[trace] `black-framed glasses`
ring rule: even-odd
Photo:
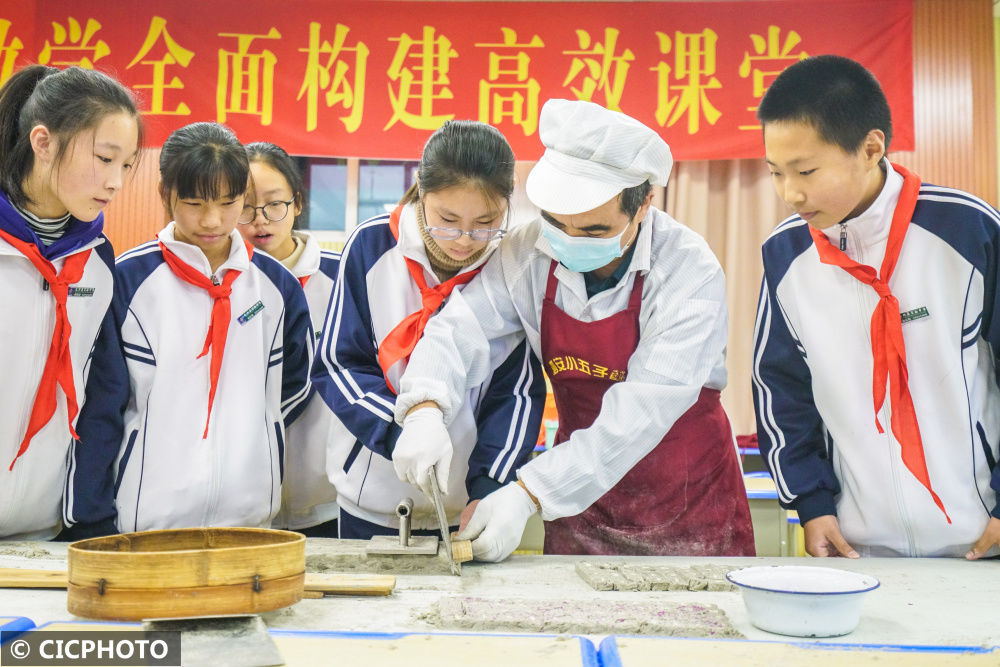
[[[245,205],[238,220],[238,224],[250,224],[256,217],[258,209],[265,219],[271,222],[280,222],[287,216],[290,205],[294,203],[294,199],[287,201],[276,200],[268,203],[262,206]]]
[[[460,239],[464,235],[469,236],[471,240],[479,242],[492,240],[500,238],[504,235],[506,230],[502,228],[490,229],[477,229],[469,231],[465,231],[455,228],[429,227],[429,225],[426,229],[429,235],[435,239],[452,241]]]

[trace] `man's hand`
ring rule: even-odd
[[[976,560],[983,556],[993,545],[1000,545],[1000,519],[991,517],[981,537],[966,555],[966,559],[971,560]]]
[[[520,543],[527,520],[537,511],[537,507],[527,491],[518,483],[512,482],[489,494],[477,503],[471,519],[466,527],[455,536],[458,540],[471,540],[474,559],[498,563],[508,557]]]
[[[424,407],[410,412],[403,421],[403,427],[392,454],[392,462],[398,478],[419,488],[430,498],[432,493],[429,483],[430,474],[436,471],[437,481],[442,494],[447,494],[450,465],[453,453],[453,448],[449,434],[445,426],[441,410],[435,407]]]
[[[841,533],[838,520],[835,515],[823,515],[807,521],[803,526],[806,552],[815,557],[841,556],[851,558],[859,558],[859,554],[848,544]]]

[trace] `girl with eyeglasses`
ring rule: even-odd
[[[302,283],[317,338],[322,330],[336,279],[340,258],[339,253],[323,249],[311,235],[297,228],[297,219],[303,209],[305,194],[302,176],[293,159],[280,147],[272,143],[259,142],[246,145],[256,200],[245,205],[237,227],[244,238],[258,250],[265,252],[281,262]],[[326,473],[326,444],[328,440],[349,437],[349,433],[321,398],[312,393],[300,417],[286,429],[282,508],[271,527],[294,530],[313,537],[337,537],[337,522],[339,511],[336,501],[337,493]]]
[[[92,363],[104,379],[101,407],[80,417],[88,426],[77,449],[90,455],[76,457],[72,482],[75,497],[87,500],[75,507],[76,520],[85,524],[111,513],[120,532],[202,526],[268,527],[280,508],[286,431],[306,404],[314,338],[301,284],[277,261],[247,244],[236,229],[246,201],[250,170],[247,153],[231,130],[213,122],[198,122],[174,131],[163,145],[159,162],[161,198],[173,220],[151,241],[117,257],[112,336],[118,340],[114,353],[95,354]]]
[[[327,472],[338,491],[340,537],[362,539],[395,533],[399,528],[395,509],[402,498],[413,500],[412,534],[437,534],[438,522],[425,486],[398,479],[391,460],[400,429],[393,420],[395,392],[409,356],[427,322],[448,299],[454,299],[483,266],[502,238],[514,184],[514,153],[501,133],[488,125],[471,121],[448,121],[430,137],[423,151],[415,183],[392,213],[368,220],[356,229],[345,246],[330,311],[317,352],[313,380],[320,394],[349,430],[349,436],[328,442]],[[546,389],[538,361],[523,343],[495,346],[484,382],[468,388],[459,408],[445,416],[455,455],[436,472],[450,526],[456,526],[469,501],[479,499],[509,480],[531,453],[539,428]],[[406,455],[421,457],[426,454],[416,450]]]

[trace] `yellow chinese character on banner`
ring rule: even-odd
[[[448,87],[450,60],[458,55],[449,39],[443,36],[434,38],[435,28],[424,25],[421,40],[414,40],[405,32],[398,38],[389,38],[399,43],[387,73],[391,81],[398,81],[399,86],[396,92],[389,83],[390,103],[393,109],[393,115],[383,130],[388,129],[399,120],[414,129],[435,130],[455,115],[434,115],[433,110],[434,101],[438,99],[453,99],[454,95]],[[411,113],[407,109],[412,98],[417,100],[419,112]],[[418,62],[411,67],[404,67],[408,57]],[[411,49],[417,51],[411,55]]]
[[[590,101],[599,87],[604,96],[605,105],[608,109],[620,111],[620,103],[631,61],[636,60],[633,52],[626,48],[621,55],[615,55],[619,30],[611,28],[605,28],[604,43],[591,41],[590,34],[583,30],[576,30],[580,50],[563,51],[565,55],[584,56],[573,58],[570,69],[562,85],[566,86],[581,74],[583,79],[581,88],[570,88],[579,100]]]
[[[808,57],[808,53],[804,51],[792,54],[792,50],[801,42],[801,36],[794,30],[789,31],[784,41],[779,40],[781,30],[778,26],[770,25],[766,37],[755,34],[750,35],[755,55],[750,55],[749,51],[745,52],[738,71],[740,77],[745,78],[752,75],[753,96],[757,101],[761,98],[772,80],[786,68],[795,62]],[[759,124],[739,125],[740,130],[753,130],[762,129]],[[755,112],[758,106],[747,107],[748,111]],[[761,69],[765,65],[769,69]]]
[[[333,43],[320,40],[321,25],[316,22],[310,22],[309,47],[298,51],[308,53],[306,70],[297,99],[307,96],[307,131],[314,131],[317,125],[317,108],[319,92],[326,89],[325,101],[328,108],[340,103],[350,111],[350,115],[340,118],[349,133],[353,133],[360,127],[364,105],[366,66],[369,49],[363,42],[358,42],[356,47],[344,47],[349,28],[341,23],[336,25]],[[347,81],[348,63],[341,59],[341,54],[354,54],[354,69],[353,84]],[[327,56],[325,64],[320,62],[322,56]]]
[[[8,44],[7,37],[11,22],[0,18],[0,86],[2,86],[12,74],[15,61],[23,47],[23,43],[17,36],[13,36]]]
[[[661,62],[651,69],[657,72],[657,97],[658,101],[655,117],[660,125],[673,126],[683,115],[687,113],[687,132],[692,135],[698,132],[702,115],[713,126],[721,115],[708,98],[707,91],[722,88],[716,76],[716,56],[717,34],[709,28],[699,33],[687,33],[675,32],[673,43],[667,34],[657,31],[660,51],[666,55],[673,49],[674,63],[673,71],[667,63]],[[670,85],[672,72],[673,79],[682,83]],[[670,91],[679,91],[676,96]]]
[[[169,89],[184,89],[184,84],[176,75],[166,84],[165,71],[167,66],[179,65],[186,68],[194,56],[193,52],[182,47],[170,36],[166,29],[166,19],[155,15],[151,21],[147,35],[139,51],[125,69],[130,69],[139,64],[152,66],[152,83],[134,84],[133,87],[139,89],[150,89],[152,93],[150,110],[142,113],[157,115],[191,115],[190,109],[184,102],[180,102],[174,110],[164,110],[164,92]],[[148,56],[155,45],[161,38],[165,46],[157,58],[142,60]]]
[[[38,58],[38,63],[56,66],[79,66],[86,69],[93,69],[96,61],[110,54],[110,49],[105,41],[98,39],[93,45],[91,41],[97,31],[102,27],[100,23],[92,18],[87,20],[84,29],[76,19],[68,17],[67,22],[68,30],[60,24],[53,22],[53,42],[46,40]],[[53,59],[60,56],[65,59]],[[83,54],[89,52],[89,56]]]
[[[218,33],[222,37],[235,37],[237,41],[237,51],[219,50],[219,69],[216,95],[217,121],[221,123],[225,122],[227,114],[236,113],[259,115],[263,126],[270,125],[272,121],[273,103],[273,87],[274,71],[277,59],[273,52],[266,50],[256,54],[248,53],[254,39],[281,39],[278,29],[272,27],[266,35],[230,33]]]
[[[488,78],[480,80],[479,89],[478,118],[480,122],[498,124],[505,118],[509,118],[513,124],[521,126],[526,136],[532,135],[537,130],[539,85],[536,79],[529,77],[530,58],[525,51],[521,50],[515,54],[506,56],[491,50],[489,57]],[[514,49],[541,48],[545,45],[536,33],[528,43],[518,44],[516,33],[512,28],[502,27],[503,43],[475,43],[476,47],[496,49]]]

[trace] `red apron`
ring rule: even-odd
[[[746,493],[727,416],[721,405],[719,391],[703,388],[696,403],[677,420],[666,436],[609,491],[581,514],[545,522],[545,554],[590,555],[740,556],[755,555],[753,533]],[[569,316],[555,305],[557,263],[552,261],[541,316],[541,350],[545,367],[549,374],[559,417],[556,445],[567,441],[575,430],[588,428],[599,414],[605,392],[616,382],[624,380],[628,362],[638,343],[643,275],[636,276],[627,309],[598,321],[584,323]]]

